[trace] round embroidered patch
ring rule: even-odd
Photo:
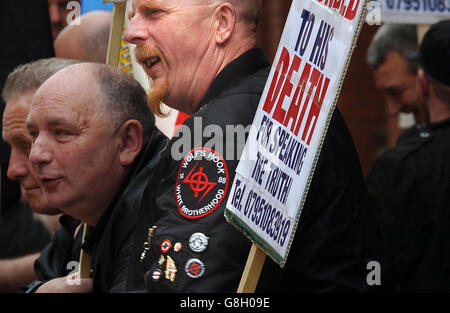
[[[159,269],[157,269],[153,271],[154,272],[150,271],[150,270],[145,273],[144,277],[144,281],[147,286],[150,284],[150,279],[156,282],[157,280],[158,282],[162,274],[162,271]]]
[[[188,276],[195,279],[200,277],[204,275],[205,270],[205,266],[203,262],[198,259],[189,259],[185,266],[185,271]]]
[[[164,240],[162,243],[160,248],[161,252],[166,253],[169,251],[172,245],[170,240]]]
[[[203,233],[195,233],[193,234],[192,234],[189,240],[189,245],[192,251],[197,252],[201,252],[205,250],[208,244],[208,239],[210,238],[206,237]]]
[[[180,242],[176,242],[178,243],[175,243],[174,247],[174,251],[177,252],[179,252],[182,248],[182,243]]]
[[[156,269],[152,274],[152,280],[157,281],[160,279],[161,275],[161,271],[160,269]]]
[[[179,212],[183,216],[190,219],[197,219],[205,216],[213,212],[220,204],[224,199],[227,193],[229,176],[227,166],[221,155],[212,149],[204,147],[200,147],[190,151],[183,159],[181,163],[175,187],[175,198]]]

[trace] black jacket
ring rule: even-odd
[[[163,159],[158,168],[163,170],[161,185],[147,189],[145,205],[141,209],[139,223],[136,229],[136,246],[133,256],[134,264],[127,283],[127,290],[140,290],[146,287],[149,292],[236,292],[251,245],[249,239],[224,220],[224,210],[242,149],[245,144],[245,138],[239,140],[233,132],[226,131],[227,126],[246,126],[252,123],[270,68],[269,64],[261,50],[255,48],[245,53],[225,67],[212,83],[207,93],[199,104],[198,110],[186,121],[184,126],[172,140]],[[349,133],[342,118],[336,109],[310,190],[291,252],[284,270],[267,257],[257,291],[311,291],[351,290],[362,291],[367,289],[364,256],[376,257],[367,253],[365,240],[376,233],[371,226],[374,222],[365,210],[366,192],[358,158]],[[186,140],[191,139],[191,148],[184,151],[182,159],[174,159]],[[222,129],[223,138],[216,140],[204,130]],[[151,249],[143,254],[149,231],[153,226],[157,226],[150,239]],[[203,133],[200,137],[196,136],[196,119],[201,122]],[[192,157],[206,155],[199,159]]]
[[[378,206],[378,211],[382,232],[386,239],[388,250],[393,260],[393,280],[399,284],[396,291],[405,292],[450,292],[450,250],[448,249],[450,241],[450,118],[438,123],[430,124],[425,127],[416,127],[400,138],[396,146],[391,148],[375,159],[367,175],[366,181],[371,195]]]

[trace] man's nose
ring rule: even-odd
[[[56,3],[49,3],[49,14],[50,20],[52,24],[58,24],[61,18],[58,6]]]
[[[144,42],[148,39],[148,32],[141,21],[139,20],[138,16],[134,16],[131,20],[125,32],[124,36],[124,40],[130,43],[134,44],[138,44]]]
[[[387,103],[388,113],[393,116],[397,115],[400,112],[401,106],[402,105],[393,99],[389,97],[387,99]]]
[[[25,155],[20,155],[22,154],[15,150],[17,149],[12,149],[7,173],[8,178],[12,179],[13,180],[19,180],[22,178],[26,177],[28,175],[29,171],[27,166],[28,160]]]
[[[36,166],[41,166],[45,164],[50,163],[52,160],[53,155],[49,147],[41,136],[38,136],[38,137],[33,144],[29,155],[29,159],[32,164]]]

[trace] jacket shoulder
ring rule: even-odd
[[[270,70],[269,66],[243,79],[234,86],[233,87],[223,91],[220,95],[210,101],[199,113],[199,115],[204,116],[206,124],[231,125],[235,125],[240,124],[247,125],[252,122],[262,94],[265,86],[266,80]]]

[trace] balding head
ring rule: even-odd
[[[242,22],[248,25],[252,31],[256,32],[256,29],[259,21],[261,10],[262,4],[262,0],[210,0],[206,1],[213,5],[223,3],[231,3],[235,8],[237,12],[237,22]],[[192,0],[196,3],[201,4],[205,4],[205,0]]]
[[[126,121],[132,119],[138,120],[142,124],[145,135],[150,135],[154,125],[154,118],[147,106],[145,92],[141,86],[131,75],[120,70],[104,64],[94,63],[82,63],[70,66],[60,71],[51,77],[41,86],[36,93],[35,98],[43,103],[55,100],[64,100],[65,105],[69,106],[75,103],[75,106],[87,104],[85,109],[94,115],[99,116],[111,127],[117,129]]]
[[[241,21],[249,25],[251,30],[256,33],[256,29],[259,21],[261,10],[262,4],[262,0],[231,0],[230,2],[234,4],[238,13],[238,22]]]
[[[68,26],[59,34],[54,43],[55,51],[55,56],[90,62],[105,63],[110,29],[112,18],[112,13],[108,11],[93,11],[80,16],[80,25],[73,24]]]

